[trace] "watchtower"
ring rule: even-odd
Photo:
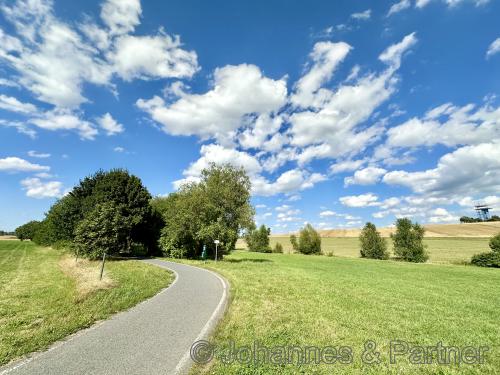
[[[478,218],[482,220],[482,221],[486,221],[490,219],[490,216],[489,211],[491,208],[486,205],[482,204],[478,204],[474,206],[474,208],[478,216]]]

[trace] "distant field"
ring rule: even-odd
[[[107,263],[104,283],[98,282],[99,266],[97,262],[80,261],[76,266],[73,258],[66,258],[62,252],[38,246],[28,241],[0,241],[0,365],[25,354],[45,348],[52,343],[82,328],[87,327],[98,320],[104,319],[116,312],[130,308],[142,300],[152,296],[171,282],[172,278],[171,274],[163,269],[135,261],[112,261]]]
[[[339,374],[409,374],[497,374],[500,367],[500,325],[498,319],[500,308],[500,270],[457,265],[410,264],[402,262],[292,254],[267,254],[236,251],[220,262],[181,261],[218,271],[228,279],[231,285],[231,303],[227,313],[211,341],[225,354],[232,340],[237,348],[252,347],[256,341],[261,348],[298,347],[350,346],[354,351],[353,364],[313,365],[288,365],[284,366],[247,363],[224,364],[217,359],[208,366],[194,368],[194,374]],[[406,357],[400,357],[395,365],[389,363],[389,342],[397,339],[406,341],[412,345],[433,346],[440,342],[445,346],[488,346],[490,350],[483,365],[417,365],[409,363]],[[382,362],[377,365],[363,365],[360,359],[368,339],[375,341]]]
[[[425,237],[490,237],[500,232],[500,222],[485,222],[481,223],[451,224],[428,224],[424,225],[426,230]],[[320,232],[323,237],[358,237],[360,233],[361,229],[334,229],[332,230],[324,230]],[[393,228],[379,228],[378,229],[382,236],[389,237],[394,230]]]
[[[488,242],[489,238],[425,238],[424,242],[428,247],[427,249],[430,255],[429,263],[458,263],[469,262],[473,255],[482,252],[489,251]],[[346,237],[332,238],[328,238],[322,237],[322,250],[325,255],[331,252],[336,256],[349,257],[359,257],[359,239]],[[272,247],[276,242],[280,242],[283,246],[286,253],[292,252],[292,248],[289,240],[289,236],[283,237],[272,236],[270,240]],[[243,249],[247,248],[244,241],[239,241],[237,246]],[[389,248],[392,254],[392,241],[388,240]]]

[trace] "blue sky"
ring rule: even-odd
[[[473,215],[473,202],[484,202],[500,210],[500,4],[493,0],[318,1],[268,1],[264,2],[115,0],[77,2],[37,0],[0,1],[0,229],[11,229],[31,219],[40,219],[54,201],[85,176],[101,168],[124,167],[140,177],[153,195],[172,193],[182,182],[197,179],[202,168],[212,162],[227,162],[244,167],[252,178],[256,221],[271,226],[274,232],[289,232],[308,222],[322,229],[358,227],[368,220],[385,227],[405,215],[423,223],[456,222],[461,215]]]

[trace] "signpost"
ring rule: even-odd
[[[218,249],[218,245],[220,242],[219,240],[215,240],[214,242],[216,247],[215,252],[215,262],[217,262]]]

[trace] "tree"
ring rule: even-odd
[[[375,225],[369,222],[368,221],[362,230],[359,238],[361,246],[360,251],[360,256],[373,259],[388,259],[389,255],[387,249],[387,243],[385,239],[381,237],[380,233],[377,230]]]
[[[396,232],[390,235],[393,241],[395,255],[400,259],[411,262],[427,262],[428,257],[423,240],[425,229],[417,223],[412,223],[410,219],[406,218],[402,218],[396,220]]]
[[[474,265],[484,267],[491,267],[500,268],[500,233],[491,238],[489,242],[489,246],[492,251],[483,253],[477,254],[472,257],[471,262]]]
[[[290,241],[292,246],[292,248],[294,251],[295,252],[299,252],[299,247],[296,235],[294,234],[293,233],[290,237]]]
[[[494,252],[500,253],[500,233],[497,234],[490,239],[489,244],[490,249]]]
[[[16,237],[22,241],[25,240],[32,240],[34,237],[37,230],[40,225],[40,221],[31,221],[27,223],[23,225],[22,225],[15,229],[15,233]]]
[[[280,243],[278,242],[277,241],[273,250],[273,253],[283,253],[283,245]]]
[[[86,257],[90,259],[97,259],[103,256],[104,253],[111,254],[116,254],[129,250],[131,245],[129,242],[130,223],[123,214],[123,207],[118,206],[112,202],[105,202],[97,205],[78,225],[75,231],[74,245],[78,255]]]
[[[254,229],[249,232],[245,237],[245,241],[247,242],[248,248],[250,251],[259,252],[263,252],[267,253],[271,252],[271,248],[269,242],[270,228],[268,228],[264,225],[260,225],[262,226],[258,229]]]
[[[321,254],[321,238],[318,232],[313,228],[311,224],[307,223],[305,227],[300,230],[299,234],[298,247],[298,251],[303,254]]]
[[[236,168],[228,164],[222,165],[211,164],[209,168],[202,170],[201,182],[193,182],[185,184],[176,192],[171,194],[167,197],[154,199],[153,204],[162,215],[165,225],[161,232],[160,245],[164,254],[170,256],[199,257],[205,244],[208,256],[214,257],[215,252],[214,240],[219,239],[218,253],[220,257],[234,249],[239,235],[243,230],[251,228],[253,223],[254,210],[250,203],[250,179],[242,168]]]

